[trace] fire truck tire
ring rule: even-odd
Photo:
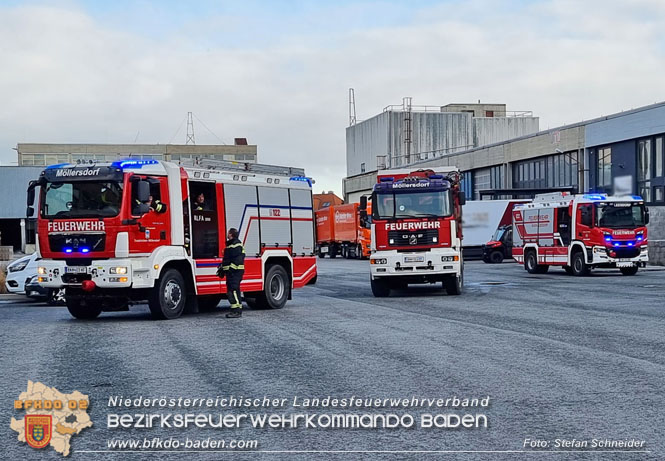
[[[183,312],[186,302],[186,284],[180,272],[174,269],[168,269],[162,275],[151,292],[148,303],[153,318],[158,319],[174,319],[180,317]]]
[[[566,265],[562,267],[568,275],[573,275],[573,270],[571,266]]]
[[[323,253],[320,249],[318,253],[319,258],[323,259],[325,257],[325,253]]]
[[[527,252],[525,258],[524,263],[526,271],[531,274],[535,274],[538,273],[538,268],[536,252],[533,249]]]
[[[387,281],[379,279],[371,280],[371,288],[372,292],[375,297],[389,297],[391,289]]]
[[[581,251],[577,251],[579,252],[574,253],[572,259],[572,274],[576,276],[585,276],[589,274],[589,267],[586,263],[584,253]]]
[[[289,281],[289,277],[285,269],[280,264],[273,264],[267,268],[263,292],[256,299],[257,307],[262,307],[274,309],[280,309],[284,307],[289,296],[290,285]]]
[[[66,298],[66,302],[67,308],[69,312],[74,318],[81,319],[94,319],[99,316],[102,311],[101,303],[95,303],[95,306],[91,306],[79,298]]]
[[[638,271],[638,266],[631,266],[633,267],[628,267],[620,268],[622,275],[631,276],[636,275]]]
[[[444,287],[448,295],[461,295],[463,288],[463,276],[461,273],[459,276],[455,275],[448,276],[443,282]]]
[[[498,250],[495,250],[490,254],[489,259],[491,263],[496,264],[502,263],[504,258],[503,252]]]
[[[365,259],[363,253],[362,245],[360,244],[358,244],[356,248],[356,258],[359,259]]]

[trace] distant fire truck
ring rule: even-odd
[[[38,218],[38,250],[42,258],[38,270],[39,281],[43,286],[53,288],[65,287],[67,308],[75,318],[95,318],[103,311],[127,310],[130,302],[147,301],[154,318],[178,318],[184,311],[211,308],[218,304],[226,291],[226,283],[215,274],[225,247],[227,229],[237,228],[246,252],[245,272],[241,287],[249,305],[280,309],[291,296],[291,290],[315,281],[317,274],[314,239],[311,182],[302,169],[207,160],[186,166],[155,160],[124,160],[102,164],[64,164],[47,167],[28,189],[28,215],[32,215],[36,186],[40,187]]]
[[[602,194],[571,195],[567,192],[536,195],[532,203],[516,205],[513,210],[513,258],[524,266],[529,273],[545,273],[550,266],[560,266],[573,275],[587,275],[592,268],[619,268],[623,275],[635,275],[640,267],[645,267],[648,261],[647,244],[647,226],[650,216],[642,198],[637,196],[609,196]]]
[[[371,287],[375,297],[389,296],[391,289],[406,288],[408,284],[441,282],[447,293],[453,295],[461,294],[463,286],[462,237],[462,206],[465,201],[464,193],[460,189],[460,173],[455,167],[439,167],[435,170],[411,170],[403,169],[380,171],[372,196],[372,211],[371,236],[372,254],[370,259]],[[366,215],[367,197],[361,197],[360,212]]]

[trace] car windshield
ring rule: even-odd
[[[506,228],[503,227],[499,227],[495,232],[492,238],[493,241],[501,241],[501,239],[506,231]]]
[[[450,216],[452,213],[448,190],[444,191],[428,191],[409,193],[377,193],[374,206],[376,210],[375,217],[381,219],[389,218],[412,217],[441,217]]]
[[[645,226],[645,210],[644,205],[630,202],[617,202],[613,203],[610,202],[606,203],[596,203],[596,224],[598,227],[617,228],[625,228],[627,229]]]
[[[112,217],[118,215],[120,208],[122,196],[122,184],[106,181],[76,181],[74,182],[50,183],[43,187],[41,214],[43,218],[78,218],[101,217]]]

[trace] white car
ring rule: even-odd
[[[60,290],[53,290],[40,286],[37,282],[37,270],[39,258],[36,253],[25,256],[9,264],[6,269],[6,278],[5,285],[8,292],[16,294],[23,294],[32,298],[45,298],[50,305],[58,304],[62,302],[64,293]]]

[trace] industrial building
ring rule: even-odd
[[[539,128],[539,121],[530,111],[508,112],[505,104],[450,104],[443,106],[417,106],[411,104],[411,98],[404,98],[402,106],[386,106],[380,114],[363,121],[356,122],[354,117],[350,117],[351,124],[346,130],[346,145],[347,177],[379,169],[400,167],[417,161],[432,159],[478,147],[537,132]]]
[[[183,145],[169,144],[61,144],[39,143],[17,143],[18,161],[18,166],[43,166],[61,163],[74,163],[82,161],[88,161],[107,162],[122,158],[153,159],[177,162],[182,159],[191,158],[204,158],[251,163],[257,163],[257,146],[248,144],[246,138],[235,138],[235,145],[205,145],[187,144]]]
[[[567,188],[579,192],[611,192],[616,181],[628,192],[643,197],[650,210],[649,239],[650,261],[665,265],[665,154],[663,146],[665,135],[665,102],[655,104],[486,145],[447,153],[425,160],[411,159],[408,166],[426,168],[445,165],[455,165],[463,171],[463,185],[468,199],[475,199],[510,196],[529,196],[528,189]],[[358,201],[360,196],[370,193],[376,178],[376,170],[351,175],[343,180],[344,201]],[[348,151],[349,130],[347,128],[347,162],[356,160],[355,151]],[[347,171],[358,171],[358,166],[347,166]],[[382,145],[378,144],[375,153],[381,150]]]

